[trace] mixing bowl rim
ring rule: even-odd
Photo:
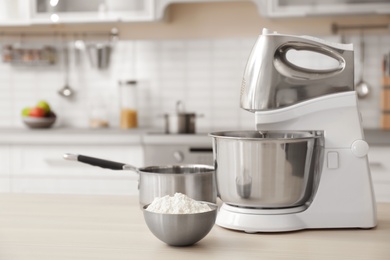
[[[318,134],[314,134],[314,132],[319,132],[321,131],[303,130],[291,130],[293,131],[271,130],[273,131],[267,130],[263,131],[259,130],[244,130],[240,131],[221,131],[209,133],[208,135],[214,138],[226,139],[235,140],[252,140],[264,142],[271,141],[281,141],[285,142],[286,140],[291,141],[298,141],[311,140],[317,138],[318,138],[322,135]],[[226,134],[239,133],[260,133],[258,132],[271,133],[277,133],[296,134],[300,134],[305,133],[310,135],[311,136],[293,137],[289,138],[283,137],[285,138],[275,137],[253,137],[247,136],[249,137],[241,136],[230,136]]]

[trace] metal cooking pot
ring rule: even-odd
[[[177,114],[166,114],[164,115],[165,125],[165,133],[169,134],[190,133],[195,133],[195,126],[196,114],[194,113],[179,113]]]
[[[257,131],[230,131],[226,132],[216,132],[209,135],[213,137],[213,149],[215,164],[215,174],[218,195],[225,203],[242,207],[263,208],[283,208],[299,206],[303,205],[311,200],[318,184],[321,166],[322,146],[323,137],[322,132],[287,132],[267,131],[263,132]]]
[[[115,170],[129,170],[139,174],[139,181],[138,185],[139,193],[139,200],[141,207],[150,203],[157,197],[161,197],[167,195],[174,195],[174,193],[179,192],[185,194],[195,200],[216,203],[216,190],[214,178],[214,169],[212,166],[204,165],[180,165],[158,166],[152,166],[140,168],[127,164],[81,155],[72,154],[64,154],[64,159],[76,161],[100,167]]]
[[[176,113],[174,114],[164,114],[165,126],[165,133],[170,134],[180,134],[195,133],[196,129],[196,117],[200,116],[202,115],[197,115],[194,113],[189,113],[185,112],[184,105],[180,100],[176,104]]]

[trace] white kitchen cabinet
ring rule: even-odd
[[[371,146],[369,152],[369,161],[376,198],[377,201],[382,202],[390,202],[390,146]]]
[[[256,3],[261,14],[267,17],[276,18],[301,17],[318,16],[350,15],[360,15],[390,14],[390,5],[389,1],[377,0],[363,0],[333,1],[311,0],[298,0],[294,1],[286,0],[251,0]]]
[[[87,1],[73,0],[4,0],[0,2],[0,26],[23,26],[44,24],[65,23],[98,23],[121,22],[137,22],[154,21],[163,14],[156,15],[155,4],[156,0],[89,0]]]
[[[88,0],[88,1],[72,0],[62,1],[32,0],[31,17],[31,24],[38,24],[63,23],[85,23],[108,22],[136,22],[151,21],[155,20],[155,11],[154,6],[155,0]]]
[[[4,0],[0,1],[0,25],[3,26],[20,26],[29,25],[30,20],[30,16],[31,4],[30,0]]]
[[[98,194],[130,194],[134,195],[138,194],[138,174],[127,171],[117,171],[91,166],[78,162],[68,161],[63,159],[63,153],[71,153],[82,154],[120,162],[128,163],[139,167],[143,165],[143,153],[141,144],[137,145],[66,145],[62,144],[50,145],[12,145],[10,149],[10,156],[12,157],[11,178],[10,188],[12,192],[41,193]]]
[[[10,154],[10,147],[7,145],[3,145],[5,146],[0,146],[0,192],[9,192],[10,190],[10,173],[11,175],[10,166],[10,159],[11,161]]]

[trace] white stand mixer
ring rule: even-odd
[[[319,184],[311,202],[303,206],[277,209],[248,208],[222,203],[216,222],[219,226],[231,229],[240,230],[250,233],[259,232],[279,232],[306,229],[331,228],[371,228],[376,226],[376,207],[367,155],[369,146],[364,140],[356,93],[353,88],[353,52],[352,45],[330,43],[311,37],[301,37],[271,33],[265,29],[253,49],[245,71],[241,95],[241,107],[255,113],[256,130],[313,130],[324,131],[324,151]],[[286,60],[286,53],[289,49],[306,50],[322,53],[339,61],[339,67],[331,70],[321,71],[300,68]]]

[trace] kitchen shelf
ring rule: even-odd
[[[42,32],[20,31],[16,32],[4,31],[0,31],[0,38],[3,39],[8,37],[11,38],[17,38],[21,41],[25,42],[31,39],[42,38],[55,38],[62,37],[62,40],[80,38],[80,37],[87,38],[92,38],[96,39],[103,38],[108,39],[106,38],[114,39],[119,37],[119,31],[115,26],[108,31],[89,31],[67,32],[50,31]]]
[[[11,45],[4,45],[2,51],[2,57],[4,63],[8,63],[14,66],[49,66],[57,64],[57,51],[55,47],[45,45],[41,47],[37,48],[36,46],[34,47],[15,48]]]

